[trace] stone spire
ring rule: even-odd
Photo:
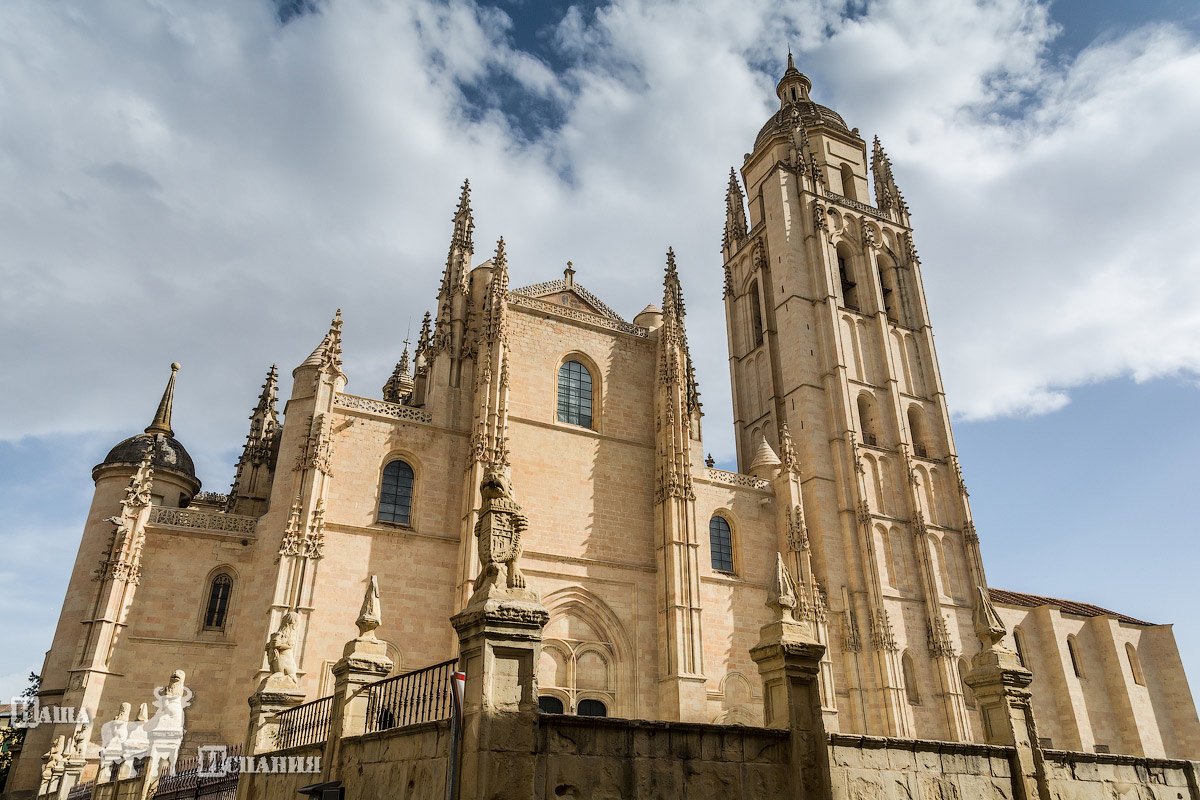
[[[318,346],[300,366],[300,368],[317,366],[322,372],[341,373],[342,353],[341,331],[343,322],[340,307],[336,312],[331,322],[329,331]]]
[[[783,107],[793,103],[804,102],[809,100],[808,94],[811,89],[811,81],[795,67],[793,55],[789,51],[787,59],[787,67],[784,74],[777,85],[776,91]]]
[[[908,206],[896,184],[889,159],[882,147],[878,135],[874,139],[871,166],[874,182],[876,205],[879,210],[903,224],[907,225],[909,220]]]
[[[664,279],[663,324],[659,334],[665,343],[676,345],[679,349],[682,367],[686,378],[687,410],[689,414],[699,417],[701,406],[694,368],[687,342],[685,319],[685,308],[673,248],[668,248]],[[674,371],[680,366],[664,362],[660,379],[671,380],[675,378]]]
[[[431,359],[431,314],[427,310],[424,315],[421,328],[419,334],[415,354],[415,363],[416,371],[419,375],[427,370]]]
[[[180,364],[174,361],[171,365],[171,374],[151,424],[144,429],[145,433],[152,434],[162,434],[169,437],[173,436],[171,424],[176,375],[180,368]]]
[[[474,225],[470,202],[470,182],[465,180],[462,187],[459,203],[453,218],[453,229],[445,268],[438,296],[438,307],[433,339],[434,350],[449,351],[455,360],[461,359],[468,314],[469,273],[473,254],[473,243],[472,236]]]
[[[760,478],[772,478],[776,469],[781,465],[781,460],[770,445],[765,436],[762,435],[754,458],[749,467],[749,473]]]
[[[272,364],[267,374],[257,404],[250,417],[251,425],[242,454],[237,463],[235,475],[229,496],[227,507],[230,513],[256,515],[263,513],[266,509],[278,453],[280,430],[277,411],[278,377],[277,366]]]
[[[388,402],[400,404],[406,400],[413,391],[414,381],[411,373],[408,343],[406,339],[402,355],[393,372],[383,387],[383,399]]]
[[[726,199],[727,211],[723,246],[726,250],[727,254],[731,254],[739,248],[747,236],[747,222],[744,207],[744,197],[734,169],[731,167]]]

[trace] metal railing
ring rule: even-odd
[[[333,700],[331,695],[289,709],[276,715],[277,728],[275,734],[275,748],[279,750],[327,741]]]
[[[88,800],[91,798],[94,785],[94,781],[85,781],[76,784],[67,794],[67,800]]]
[[[374,683],[368,687],[367,732],[376,732],[409,725],[449,718],[452,713],[452,675],[458,660],[452,659],[438,664]]]
[[[928,457],[928,452],[927,447],[923,444],[918,443],[914,443],[913,446],[914,453],[917,457],[926,458]]]
[[[871,446],[877,446],[877,436],[873,433],[869,433],[863,432],[863,440],[864,444]]]
[[[215,800],[231,800],[235,797],[241,762],[241,744],[227,749],[224,764],[206,763],[202,764],[196,759],[181,760],[176,766],[174,774],[161,776],[153,800],[198,800],[203,797]],[[203,766],[205,774],[200,774]]]

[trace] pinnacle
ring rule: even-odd
[[[495,254],[492,260],[496,268],[502,271],[506,269],[506,259],[505,244],[502,236],[498,239]]]
[[[469,179],[464,179],[461,190],[460,199],[456,213],[456,217],[464,213],[471,214],[470,205],[470,188]]]
[[[167,436],[173,436],[171,422],[176,375],[181,366],[178,362],[172,362],[171,367],[171,374],[151,424],[143,430],[146,434],[163,434]]]

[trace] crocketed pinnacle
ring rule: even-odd
[[[250,419],[268,414],[275,414],[278,385],[278,378],[277,365],[272,364],[268,372],[257,404]]]
[[[151,424],[144,429],[145,434],[162,434],[172,438],[173,434],[171,426],[176,375],[181,366],[178,362],[172,362],[171,367],[171,374]]]
[[[317,347],[301,365],[301,367],[315,366],[324,368],[330,367],[339,372],[342,363],[341,334],[342,323],[341,309],[338,308],[332,320],[329,331]]]

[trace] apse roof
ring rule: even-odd
[[[1111,616],[1125,623],[1150,627],[1154,624],[1115,612],[1090,604],[1031,594],[998,589],[989,587],[989,594],[993,603],[1034,608],[1047,605],[1056,606],[1064,613],[1087,617]]]

